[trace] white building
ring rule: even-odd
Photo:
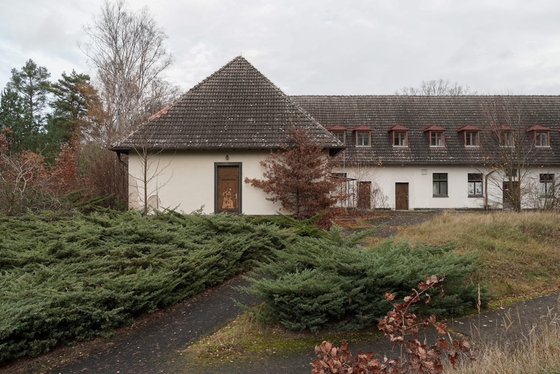
[[[154,115],[147,123],[112,147],[117,153],[128,153],[130,180],[129,206],[141,208],[145,199],[153,206],[188,212],[201,209],[206,213],[223,212],[254,214],[275,214],[281,207],[266,200],[263,191],[244,182],[245,178],[262,178],[263,169],[259,162],[283,142],[291,126],[304,127],[337,162],[336,172],[346,177],[350,196],[344,205],[364,209],[386,208],[403,210],[426,209],[498,209],[519,204],[524,208],[534,208],[556,203],[556,180],[560,175],[560,96],[287,96],[242,57],[237,57],[189,91],[171,106]]]

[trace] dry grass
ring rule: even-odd
[[[461,374],[504,374],[508,373],[525,374],[560,374],[560,319],[556,316],[548,319],[542,326],[535,329],[519,344],[515,347],[511,348],[505,348],[496,343],[488,346],[482,346],[481,350],[477,353],[477,358],[475,362],[469,362],[457,370],[446,370],[446,372]]]
[[[560,215],[555,213],[528,212],[522,213],[497,212],[493,213],[459,213],[449,212],[438,216],[423,224],[405,228],[397,235],[396,240],[405,240],[426,245],[436,245],[452,242],[456,243],[457,251],[479,251],[483,266],[475,275],[473,281],[487,284],[491,292],[499,298],[525,296],[560,289]]]
[[[404,240],[425,245],[437,245],[454,242],[458,251],[480,251],[482,266],[471,281],[487,284],[496,298],[528,296],[560,288],[560,215],[553,213],[530,212],[524,213],[477,213],[449,212],[437,216],[423,224],[402,228],[395,238],[396,241]],[[229,360],[311,349],[323,340],[338,341],[343,338],[351,341],[367,339],[366,334],[361,336],[348,334],[329,336],[316,336],[289,332],[282,329],[260,324],[251,313],[244,313],[236,320],[214,334],[185,349],[181,354],[190,357],[199,366],[219,364]],[[560,320],[556,316],[550,323],[531,333],[523,344],[513,351],[496,345],[483,346],[477,353],[477,361],[457,371],[448,371],[459,374],[472,373],[523,373],[560,374]],[[362,219],[351,227],[367,228],[372,226],[366,221]],[[371,238],[368,244],[376,244],[380,238]]]

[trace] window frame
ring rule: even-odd
[[[550,145],[550,132],[545,130],[536,130],[534,133],[534,143],[536,147],[549,147]],[[546,144],[543,144],[543,136],[544,138],[544,143]]]
[[[359,147],[370,147],[371,145],[371,131],[361,130],[356,130],[355,132],[355,136],[356,146]],[[360,144],[359,140],[361,139],[367,139],[367,144]],[[367,135],[367,137],[361,136],[362,135]]]
[[[542,198],[555,198],[555,185],[554,180],[555,176],[551,173],[543,173],[539,175],[539,196]]]
[[[478,147],[480,146],[480,142],[479,131],[473,130],[467,130],[465,131],[464,132],[464,145],[467,147]],[[470,142],[471,144],[468,143]]]
[[[332,134],[340,141],[345,145],[346,143],[346,132],[344,131],[331,131]]]
[[[430,143],[430,147],[445,147],[445,144],[444,131],[430,131],[429,133]],[[438,135],[440,136],[441,144],[433,144],[435,143],[433,142],[438,143]]]
[[[511,130],[502,130],[498,135],[500,147],[513,147],[514,145],[514,141],[513,134]]]
[[[432,177],[433,185],[433,197],[447,197],[449,196],[448,187],[448,173],[433,173]],[[444,191],[442,193],[442,190],[446,190]]]
[[[483,183],[483,174],[481,173],[468,173],[468,197],[471,198],[479,198],[484,196]],[[478,191],[477,186],[481,186],[479,188],[479,193],[476,192]],[[470,192],[473,191],[472,193]]]
[[[396,131],[392,131],[392,145],[395,147],[408,147],[408,131],[398,130],[394,130]],[[397,145],[397,141],[398,139],[398,143]]]

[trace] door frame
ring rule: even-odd
[[[410,204],[409,195],[410,187],[409,182],[395,182],[395,210],[409,210],[410,208]],[[399,185],[406,185],[406,209],[399,209],[398,206],[398,197],[397,190]]]
[[[357,205],[356,203],[357,209],[364,210],[370,210],[371,208],[371,200],[372,182],[370,181],[358,181],[358,185],[357,183],[358,188],[357,193],[358,191]],[[367,186],[367,193],[362,193],[363,191],[362,186]]]
[[[241,214],[242,210],[242,162],[215,162],[214,165],[214,213],[218,215],[218,169],[221,167],[238,167],[238,213],[236,214]]]

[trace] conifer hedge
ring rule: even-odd
[[[250,286],[243,289],[255,295],[264,303],[258,308],[254,308],[258,315],[265,320],[278,322],[290,330],[309,329],[314,332],[322,328],[350,331],[376,325],[392,306],[384,299],[385,292],[392,292],[398,299],[406,296],[421,281],[434,274],[444,278],[445,298],[434,294],[432,301],[415,311],[424,314],[434,314],[439,316],[459,314],[476,305],[478,296],[477,285],[467,281],[477,265],[477,253],[461,255],[453,251],[451,246],[413,248],[407,243],[393,243],[390,239],[373,249],[366,249],[358,245],[361,236],[343,238],[340,228],[334,226],[326,237],[312,237],[300,238],[283,251],[275,251],[276,261],[269,263],[262,263],[253,275],[249,276]],[[489,296],[483,287],[481,298],[483,306],[487,303]]]
[[[47,213],[14,217],[0,216],[0,362],[19,357],[44,353],[57,344],[86,340],[109,333],[114,328],[132,323],[134,318],[168,306],[202,291],[252,267],[252,262],[270,256],[272,250],[282,250],[294,237],[294,232],[271,225],[248,223],[245,218],[223,215],[182,215],[173,212],[144,217],[134,212],[109,212],[104,213],[65,215],[58,213]]]

